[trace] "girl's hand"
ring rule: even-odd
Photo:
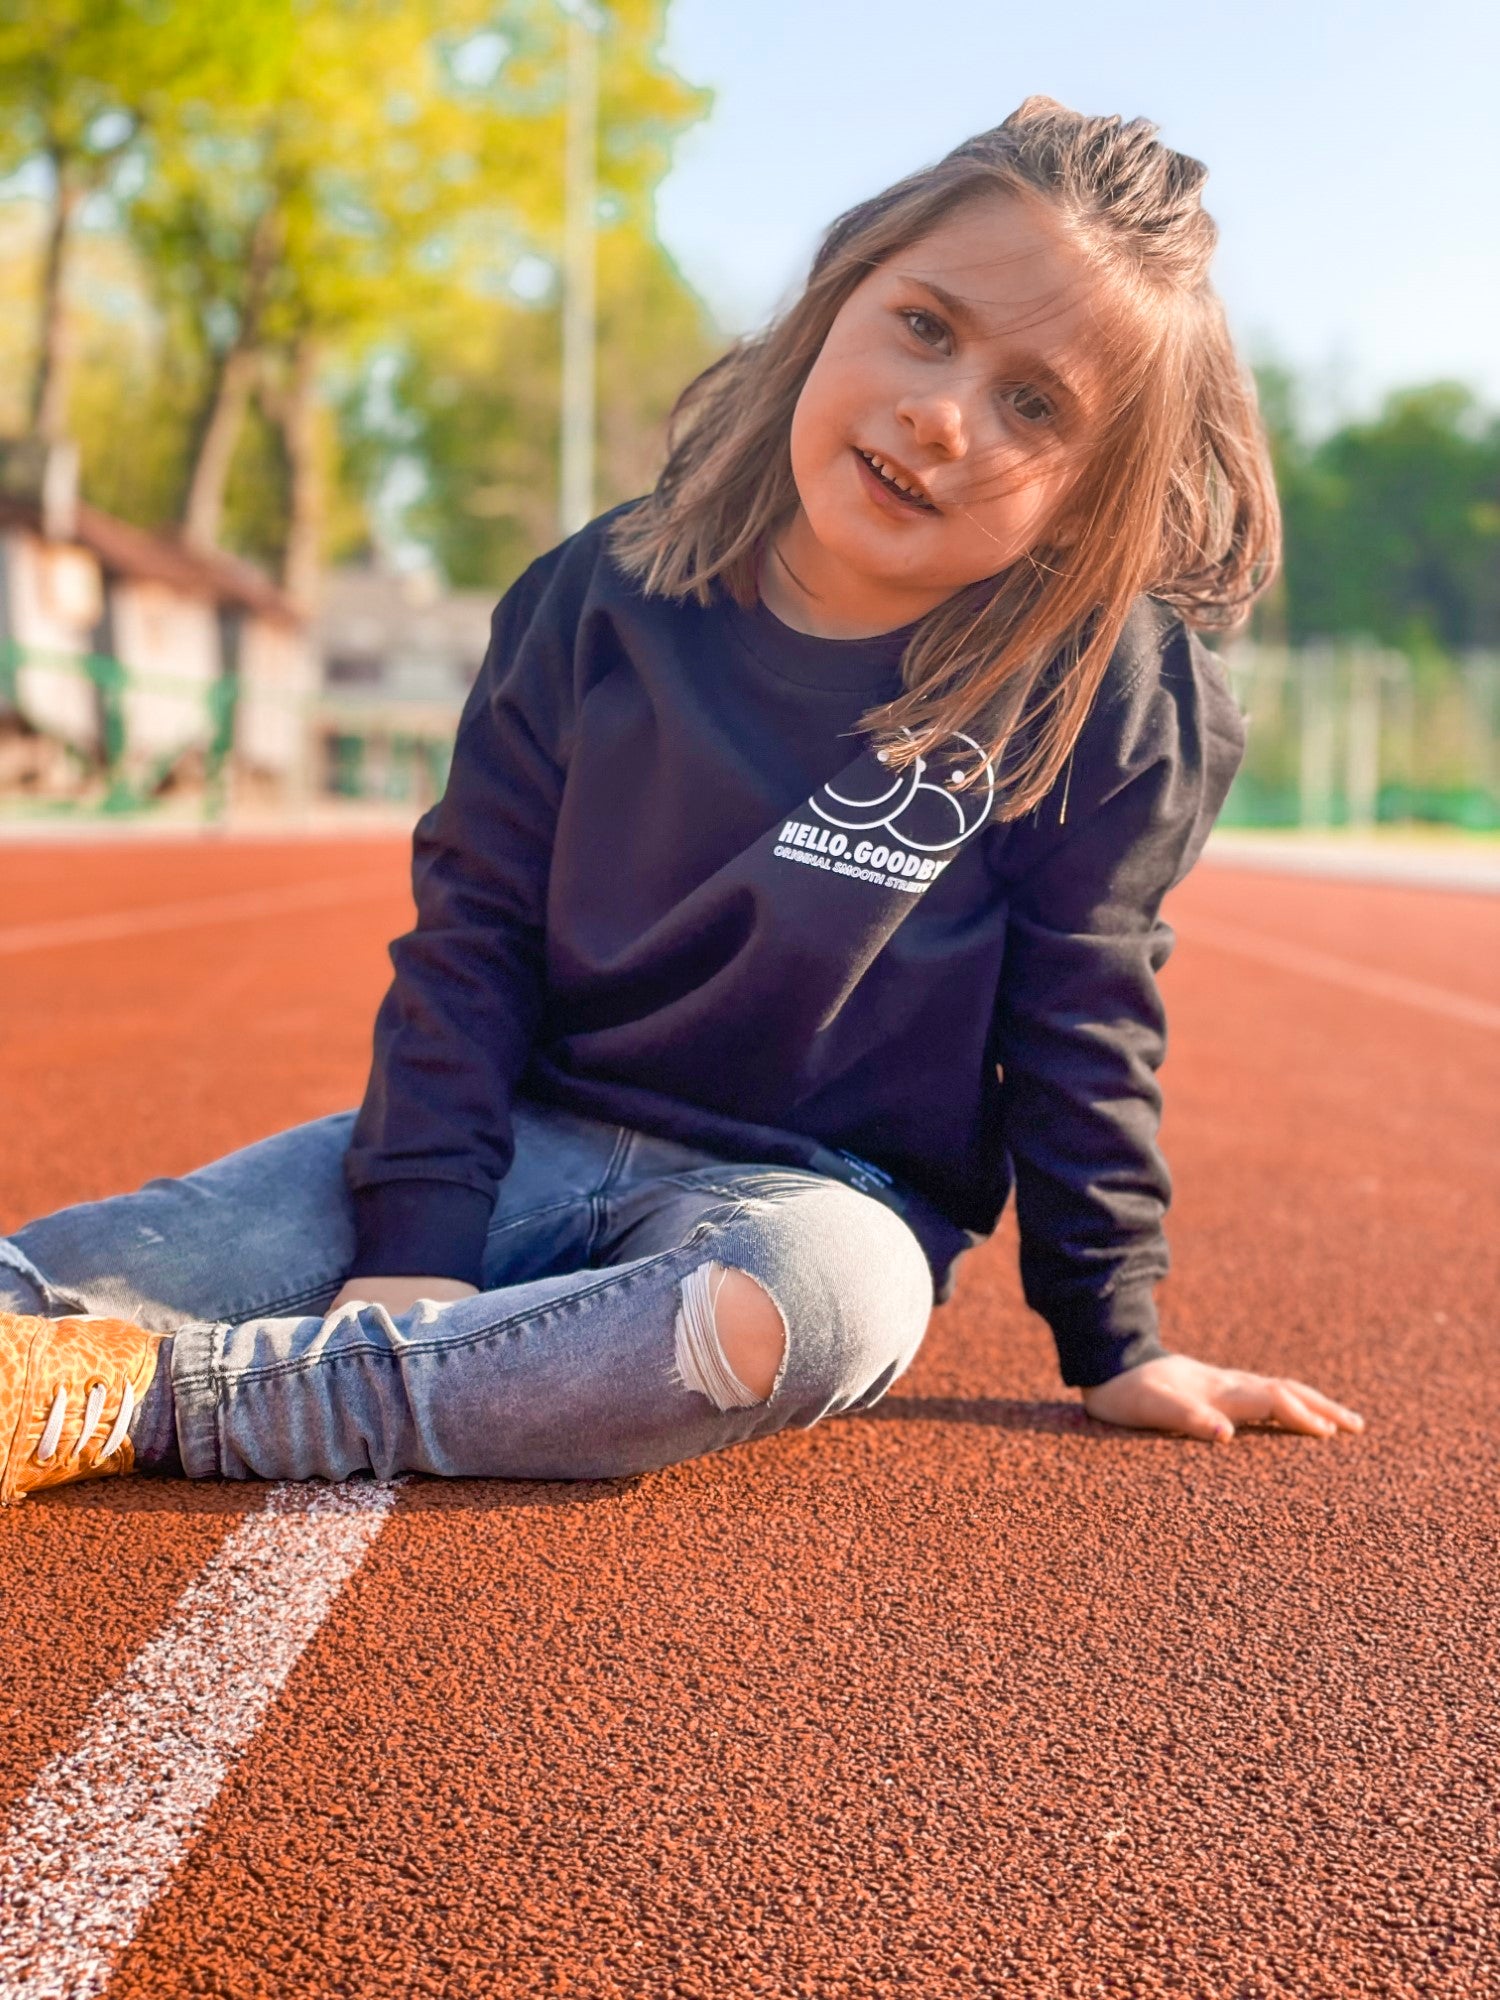
[[[406,1312],[418,1299],[428,1298],[441,1302],[454,1300],[474,1295],[478,1289],[470,1283],[439,1277],[399,1276],[355,1277],[346,1282],[326,1310],[330,1312],[352,1301],[368,1304],[381,1304],[391,1313]]]
[[[1329,1437],[1340,1429],[1363,1431],[1364,1419],[1303,1382],[1211,1366],[1183,1355],[1171,1354],[1147,1361],[1081,1393],[1088,1415],[1124,1427],[1157,1429],[1213,1442],[1232,1438],[1236,1423],[1273,1421],[1293,1431]]]

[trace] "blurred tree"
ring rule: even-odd
[[[1301,476],[1302,455],[1301,426],[1297,383],[1290,369],[1269,359],[1253,368],[1260,410],[1267,436],[1285,530],[1285,518],[1288,490]],[[1289,622],[1285,560],[1254,606],[1248,631],[1258,642],[1276,645],[1287,644]]]
[[[30,433],[53,440],[67,431],[73,350],[66,274],[73,235],[86,199],[114,182],[148,130],[184,98],[255,87],[259,63],[292,0],[217,0],[213,9],[148,0],[51,0],[45,9],[28,0],[0,0],[0,178],[33,164],[44,171],[48,212],[28,419]]]
[[[1360,631],[1409,650],[1432,644],[1447,650],[1500,644],[1500,419],[1486,417],[1472,391],[1454,382],[1393,392],[1374,421],[1345,425],[1308,452],[1287,484],[1287,587],[1293,638]]]
[[[404,530],[427,547],[452,583],[498,591],[557,538],[559,408],[556,390],[561,352],[560,301],[552,293],[529,305],[514,301],[500,310],[471,311],[459,326],[449,317],[432,321],[414,339],[390,388],[390,409],[379,427],[346,408],[346,431],[361,436],[368,463],[387,477],[403,463],[421,471],[422,490],[405,511]],[[725,344],[723,335],[654,237],[622,223],[599,237],[599,382],[597,512],[651,488],[663,454],[665,419],[679,391]]]
[[[181,499],[181,526],[188,541],[211,546],[220,536],[227,483],[253,390],[261,388],[268,411],[286,434],[293,493],[307,511],[315,488],[306,461],[317,426],[301,402],[316,389],[315,333],[350,341],[366,324],[401,311],[404,294],[422,278],[414,263],[462,175],[462,152],[474,136],[443,92],[437,19],[461,24],[463,5],[432,6],[417,0],[393,9],[382,0],[302,0],[277,43],[274,90],[265,98],[190,101],[156,150],[152,171],[125,212],[161,306],[200,357],[200,387]],[[274,352],[286,362],[281,379],[272,380],[266,362]]]
[[[1298,641],[1343,634],[1361,634],[1415,654],[1500,644],[1500,423],[1464,385],[1446,382],[1391,392],[1375,419],[1343,425],[1315,444],[1306,437],[1296,381],[1287,369],[1268,363],[1256,373],[1283,509],[1286,545],[1283,578],[1257,609],[1257,635]]]
[[[547,258],[562,236],[565,13],[546,0],[228,0],[209,17],[183,0],[63,0],[45,19],[18,0],[0,0],[0,175],[42,164],[48,186],[32,423],[56,436],[72,411],[83,438],[85,490],[151,526],[178,523],[187,540],[276,556],[287,587],[309,598],[331,518],[340,547],[369,539],[356,482],[388,464],[387,439],[363,437],[351,413],[368,407],[372,373],[408,351],[412,332],[465,322],[487,328],[492,352],[501,327],[524,322],[511,281],[518,265]],[[679,132],[706,111],[711,94],[687,86],[659,58],[667,0],[615,0],[602,11],[599,198],[609,237],[635,236],[649,266],[654,194]],[[135,254],[128,272],[101,228],[84,238],[94,280],[109,267],[109,306],[97,283],[83,313],[65,310],[64,263],[81,204],[89,192],[105,195]],[[557,382],[532,375],[524,414],[532,434],[552,421]],[[658,260],[656,292],[695,320],[702,315],[678,277]],[[622,452],[621,399],[601,399],[605,463]]]
[[[164,303],[190,322],[207,363],[181,517],[185,537],[202,545],[218,539],[233,452],[253,392],[283,435],[289,484],[282,580],[295,597],[312,596],[325,537],[335,436],[324,409],[323,374],[397,342],[414,316],[445,319],[469,292],[494,304],[518,258],[562,227],[562,16],[551,0],[412,1],[394,10],[383,0],[304,0],[281,52],[273,105],[191,105],[128,216]],[[672,134],[703,111],[708,100],[658,64],[664,0],[616,0],[605,27],[600,196],[620,215],[649,214],[649,192],[669,162]]]
[[[69,429],[80,445],[82,491],[91,502],[144,527],[170,532],[177,515],[183,467],[199,391],[199,365],[190,339],[162,321],[133,248],[120,231],[91,226],[78,234],[72,257],[74,354]]]

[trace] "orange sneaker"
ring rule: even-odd
[[[28,1492],[81,1479],[130,1473],[136,1458],[126,1428],[155,1375],[159,1346],[166,1335],[145,1330],[127,1321],[101,1316],[77,1316],[54,1319],[0,1312],[0,1505],[17,1505]]]

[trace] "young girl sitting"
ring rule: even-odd
[[[1204,167],[1160,145],[1147,121],[1083,117],[1035,96],[1004,122],[837,220],[796,303],[693,381],[678,402],[660,481],[536,560],[504,596],[458,729],[447,791],[414,830],[415,929],[395,941],[364,1102],[135,1193],[59,1211],[0,1241],[0,1497],[153,1464],[195,1477],[344,1478],[358,1471],[557,1479],[628,1475],[875,1403],[910,1364],[961,1256],[991,1234],[1015,1185],[1025,1297],[1054,1332],[1063,1375],[1095,1418],[1211,1439],[1253,1420],[1324,1435],[1362,1421],[1313,1387],[1166,1353],[1154,1311],[1171,1181],[1156,1143],[1165,1024],[1155,977],[1174,941],[1158,909],[1200,853],[1244,750],[1242,717],[1198,628],[1236,628],[1276,567],[1280,526],[1256,404],[1207,276],[1217,230],[1198,202]]]

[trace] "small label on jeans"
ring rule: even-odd
[[[833,1151],[819,1146],[808,1164],[815,1170],[837,1179],[900,1210],[904,1207],[891,1175],[844,1149]]]

